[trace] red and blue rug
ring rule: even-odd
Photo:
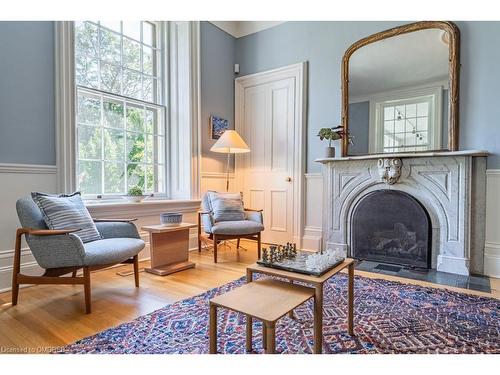
[[[455,292],[357,276],[355,282],[355,336],[348,335],[346,319],[347,293],[347,277],[341,274],[331,278],[324,288],[324,334],[323,353],[500,353],[500,300],[474,296]],[[160,354],[208,353],[208,302],[210,298],[244,284],[242,278],[197,296],[180,301],[143,316],[62,348],[58,353],[143,353]],[[296,319],[282,318],[276,328],[276,339],[277,351],[283,353],[311,353],[313,345],[313,323],[312,306],[310,301],[295,310]],[[219,333],[219,353],[245,353],[245,316],[240,314],[220,308],[218,321]],[[261,324],[256,321],[254,329],[254,352],[262,352]]]

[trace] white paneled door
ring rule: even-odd
[[[275,74],[268,72],[240,78],[236,80],[236,127],[251,149],[250,153],[238,156],[236,175],[247,207],[264,210],[264,218],[265,230],[263,234],[263,242],[282,243],[295,240],[294,225],[295,205],[301,204],[295,200],[296,186],[294,179],[301,178],[296,163],[297,144],[301,144],[298,134],[298,113],[301,113],[302,106],[301,95],[297,95],[297,77],[278,70]]]

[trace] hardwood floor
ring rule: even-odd
[[[55,285],[42,285],[20,289],[18,306],[12,307],[9,292],[0,294],[0,353],[10,350],[14,352],[24,352],[28,348],[34,348],[43,353],[52,347],[64,345],[114,326],[155,310],[173,302],[202,293],[209,289],[225,284],[244,275],[246,265],[253,263],[257,257],[255,246],[252,242],[242,241],[242,245],[249,250],[237,250],[224,247],[219,247],[219,263],[213,264],[213,254],[205,249],[202,253],[190,252],[190,260],[196,263],[196,268],[162,277],[142,272],[140,279],[141,285],[138,289],[134,287],[133,275],[122,277],[115,274],[120,271],[126,271],[132,267],[128,265],[92,273],[92,314],[88,315],[84,313],[83,287],[79,286]],[[372,273],[355,271],[359,275],[435,287],[445,288],[435,284]],[[500,279],[491,279],[492,293],[487,293],[448,287],[447,289],[478,295],[500,298]],[[141,262],[141,268],[149,266],[148,262]]]

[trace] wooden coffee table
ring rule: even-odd
[[[142,226],[142,230],[149,232],[151,264],[151,268],[146,268],[144,271],[158,275],[163,276],[176,272],[195,267],[195,263],[188,261],[189,241],[189,232],[190,228],[194,228],[198,225],[189,223],[182,223],[177,226],[168,226],[156,225]]]
[[[210,341],[210,353],[214,355],[217,351],[217,307],[225,308],[242,313],[246,315],[246,348],[247,352],[252,352],[252,322],[255,317],[263,322],[263,346],[266,353],[271,354],[275,353],[275,329],[276,321],[297,307],[311,298],[314,298],[315,293],[312,288],[272,279],[263,279],[242,286],[234,289],[227,293],[212,298],[209,303],[210,307],[209,329]],[[314,339],[316,343],[317,338],[315,335]]]
[[[323,309],[323,284],[330,278],[346,268],[348,268],[348,334],[354,336],[353,325],[354,303],[354,259],[347,258],[340,264],[321,276],[311,276],[262,266],[256,263],[247,267],[246,275],[248,284],[253,281],[253,274],[258,273],[268,275],[281,277],[287,279],[291,282],[298,281],[312,285],[315,292],[315,302],[314,348],[314,352],[318,354],[322,353],[322,347]]]

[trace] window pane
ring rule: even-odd
[[[417,130],[422,130],[424,131],[428,130],[428,117],[421,117],[416,120],[417,122]]]
[[[400,133],[405,131],[405,126],[404,128],[405,122],[406,121],[400,120],[396,120],[395,123],[394,129],[394,133]]]
[[[405,115],[405,110],[404,105],[402,106],[396,106],[395,109],[395,116],[396,120],[400,120],[404,119]]]
[[[155,123],[154,123],[156,116],[156,111],[152,110],[146,108],[144,114],[145,114],[144,121],[144,131],[148,133],[153,133],[155,130]],[[161,135],[163,134],[162,132]]]
[[[84,159],[101,159],[101,153],[102,149],[101,144],[101,128],[97,127],[89,126],[78,126],[78,148],[79,158]]]
[[[143,91],[144,95],[143,100],[146,101],[151,102],[155,102],[155,80],[149,77],[143,76]]]
[[[157,185],[155,190],[159,192],[164,192],[165,190],[165,182],[164,178],[165,174],[165,169],[164,165],[157,165],[156,175]]]
[[[101,184],[102,180],[101,171],[101,161],[79,161],[78,186],[80,191],[84,194],[101,194]]]
[[[428,142],[428,133],[426,132],[420,132],[416,133],[416,144],[419,145],[426,145]]]
[[[124,111],[123,104],[119,102],[104,100],[103,104],[104,114],[104,126],[118,128],[124,128]]]
[[[132,131],[141,132],[145,131],[144,130],[143,109],[139,107],[135,107],[129,106],[127,108],[127,130]]]
[[[124,38],[123,43],[123,54],[124,52],[123,60],[124,66],[128,68],[137,70],[141,70],[141,57],[140,55],[141,51],[141,47],[139,43],[127,38]]]
[[[129,97],[138,99],[142,99],[141,88],[141,74],[128,69],[124,69],[123,93],[124,95]]]
[[[390,134],[394,133],[394,121],[392,120],[388,121],[385,121],[384,124],[384,134]]]
[[[77,119],[78,123],[88,124],[96,126],[100,124],[101,116],[101,108],[100,99],[98,99],[91,97],[79,95],[78,98],[78,114]]]
[[[406,106],[406,118],[416,117],[416,104],[409,104],[407,105]]]
[[[384,108],[384,120],[390,120],[394,119],[394,107],[388,107]]]
[[[146,189],[144,189],[148,192],[154,192],[154,166],[150,165],[146,166],[145,165],[146,184]]]
[[[87,22],[75,23],[75,62],[76,84],[97,89],[99,84],[98,73],[98,60],[99,56],[98,41],[98,27]]]
[[[125,163],[104,162],[104,193],[111,194],[125,194]]]
[[[421,117],[422,116],[428,116],[429,114],[429,104],[426,102],[422,103],[418,103],[417,106],[417,116]]]
[[[104,141],[104,159],[109,160],[124,161],[124,140],[125,136],[124,132],[120,130],[108,129],[103,129]]]
[[[141,28],[141,24],[140,21],[124,21],[123,24],[123,33],[124,35],[134,39],[140,41]]]
[[[154,27],[151,23],[147,22],[143,22],[143,43],[150,45],[153,45],[154,41]]]
[[[135,186],[137,186],[144,190],[145,184],[145,177],[144,168],[142,165],[138,164],[128,164],[127,167],[127,190]]]
[[[416,143],[416,135],[411,133],[407,133],[404,140],[404,145],[407,146],[414,146]]]
[[[145,74],[152,75],[154,74],[153,64],[154,64],[153,50],[151,48],[143,46],[143,71]]]
[[[157,156],[156,154],[156,162],[161,163],[165,162],[165,138],[163,137],[155,137],[155,140],[156,144],[155,144]]]
[[[102,29],[101,28],[100,37],[100,56],[102,60],[113,63],[117,64],[121,64],[121,38],[118,34]]]
[[[145,160],[145,142],[143,134],[131,133],[127,133],[127,140],[126,138],[127,146],[127,160],[131,162],[138,163],[143,163]]]
[[[146,135],[145,137],[146,141],[145,158],[147,163],[153,163],[154,161],[154,146],[155,148],[154,141],[154,136],[152,135]]]
[[[120,67],[102,62],[101,63],[101,89],[108,92],[119,94],[120,92]]]

